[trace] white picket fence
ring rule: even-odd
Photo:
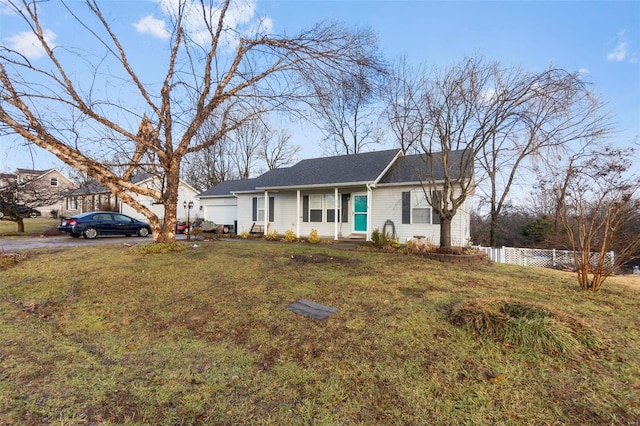
[[[488,254],[490,260],[497,263],[512,264],[522,266],[532,266],[559,269],[574,269],[574,252],[566,250],[521,248],[507,247],[496,248],[477,246],[472,247]],[[609,265],[614,265],[615,255],[612,251],[607,254],[607,261]],[[597,259],[597,253],[592,253],[592,257],[594,264]]]

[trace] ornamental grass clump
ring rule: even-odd
[[[279,235],[276,229],[273,230],[268,232],[264,235],[264,239],[268,241],[275,241],[279,240]]]
[[[186,247],[182,244],[178,242],[172,242],[170,243],[160,243],[138,244],[132,247],[133,251],[139,254],[157,254],[175,252],[180,252],[184,251]]]
[[[515,347],[525,348],[550,355],[564,354],[569,355],[576,355],[600,347],[602,343],[597,333],[582,321],[565,313],[539,305],[506,298],[486,298],[484,299],[474,299],[460,303],[452,308],[449,315],[450,320],[453,324],[467,328],[478,335],[485,336]]]

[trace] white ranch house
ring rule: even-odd
[[[421,155],[403,155],[400,149],[303,160],[291,167],[271,170],[256,178],[223,182],[198,195],[203,219],[221,225],[235,225],[237,234],[254,230],[283,233],[292,229],[299,238],[307,236],[315,228],[322,237],[337,240],[343,238],[363,238],[370,240],[373,229],[385,230],[391,233],[393,229],[401,242],[421,236],[439,245],[440,235],[439,216],[433,212],[425,196],[420,176],[425,176],[426,163]],[[468,199],[452,220],[452,245],[467,246],[470,240],[470,201]],[[442,180],[443,173],[435,168],[435,181]],[[460,155],[451,155],[451,162],[459,161]]]

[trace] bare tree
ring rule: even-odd
[[[414,68],[409,65],[406,58],[402,58],[388,75],[382,89],[381,97],[385,106],[383,117],[394,137],[395,141],[404,152],[408,152],[414,145],[418,144],[423,131],[422,96],[424,92],[424,86],[426,82],[424,78],[425,71],[421,68]]]
[[[437,164],[439,168],[450,168],[455,164],[462,168],[446,178],[444,184],[444,199],[436,202],[433,208],[441,214],[443,228],[450,225],[446,222],[464,202],[472,186],[473,161],[477,163],[481,172],[474,176],[478,189],[485,194],[490,217],[490,244],[496,246],[502,210],[510,203],[509,194],[514,185],[524,180],[519,179],[524,168],[531,166],[535,158],[556,150],[575,140],[602,137],[610,130],[606,122],[606,115],[601,112],[602,104],[590,94],[579,75],[556,69],[550,69],[540,73],[530,73],[518,68],[503,68],[498,62],[488,62],[480,58],[467,58],[447,70],[424,74],[421,78],[403,63],[399,66],[389,91],[387,117],[403,148],[411,147],[424,152],[443,152],[442,160],[447,161],[451,152],[462,151],[463,162]],[[434,170],[435,164],[428,164],[427,170]],[[462,179],[449,182],[451,176]],[[430,182],[434,188],[438,182]],[[443,233],[445,245],[447,240]]]
[[[529,73],[518,68],[505,70],[494,66],[493,87],[486,100],[492,112],[491,133],[478,158],[483,173],[489,185],[479,187],[489,201],[491,222],[490,239],[491,246],[496,246],[499,220],[503,208],[509,201],[509,193],[524,169],[533,165],[535,161],[543,161],[564,150],[567,145],[575,141],[603,138],[610,132],[606,114],[602,112],[602,103],[590,93],[580,74],[573,74],[560,69],[550,69],[540,73]]]
[[[376,102],[378,98],[378,81],[382,71],[366,67],[358,67],[358,74],[344,74],[337,82],[331,81],[323,81],[315,85],[315,99],[313,105],[315,113],[317,127],[324,133],[325,151],[331,154],[354,154],[362,152],[372,145],[382,143],[382,132],[378,122],[379,112]]]
[[[300,147],[296,145],[292,145],[290,142],[291,135],[285,130],[276,130],[271,132],[270,137],[266,139],[260,149],[259,154],[261,159],[269,170],[290,165],[294,163],[297,155],[300,151]]]
[[[215,185],[228,179],[237,179],[236,175],[232,166],[227,152],[225,140],[220,140],[215,144],[195,153],[185,156],[182,173],[184,179],[195,188],[203,191]]]
[[[632,173],[631,149],[607,147],[587,147],[569,157],[564,179],[557,187],[556,193],[561,206],[560,217],[573,249],[578,280],[582,289],[597,292],[605,280],[621,265],[637,254],[640,247],[640,234],[626,235],[626,241],[620,241],[621,234],[627,225],[637,220],[637,213],[640,208],[640,176]],[[613,259],[608,255],[614,246],[618,248]]]
[[[57,203],[66,194],[69,189],[65,187],[56,187],[52,186],[47,182],[43,182],[39,175],[24,175],[11,180],[0,186],[0,220],[11,221],[17,223],[17,233],[25,233],[24,219],[28,217],[35,217],[40,214],[35,208]]]
[[[247,12],[231,1],[179,1],[167,3],[167,12],[171,14],[171,27],[166,32],[169,42],[165,67],[157,85],[158,75],[140,75],[107,16],[98,1],[70,2],[47,2],[8,0],[3,3],[32,33],[45,56],[34,62],[7,44],[0,47],[0,133],[16,135],[54,154],[62,161],[94,178],[122,200],[147,217],[153,230],[154,241],[174,241],[179,179],[183,160],[186,155],[201,151],[224,139],[228,133],[268,111],[292,110],[311,95],[310,84],[319,80],[336,82],[336,76],[357,75],[361,68],[379,68],[375,36],[368,30],[349,31],[331,23],[318,25],[293,37],[270,36],[262,21],[243,26],[233,19],[234,14]],[[57,46],[49,40],[46,17],[60,15],[56,11],[69,15],[76,31],[75,41],[81,46]],[[141,187],[130,180],[139,170],[152,174],[162,184],[162,188]],[[164,222],[135,196],[149,196],[164,206]],[[197,138],[207,120],[215,120],[217,131],[206,138]],[[119,158],[117,165],[104,159]],[[107,1],[104,7],[120,7]],[[197,30],[189,27],[197,21]]]

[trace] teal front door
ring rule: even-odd
[[[367,232],[367,195],[355,195],[354,198],[354,232]]]

